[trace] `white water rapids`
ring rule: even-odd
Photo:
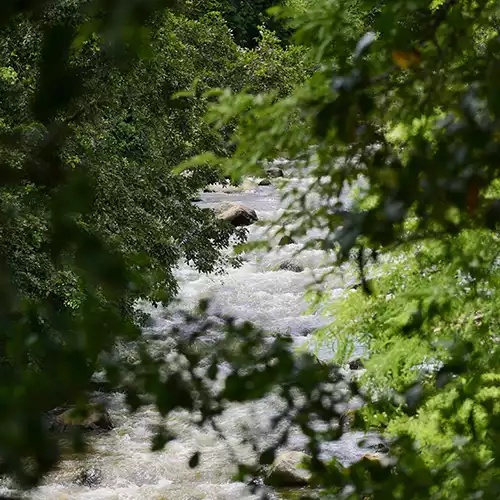
[[[92,437],[92,450],[86,457],[66,458],[57,470],[47,477],[43,484],[29,495],[34,500],[241,500],[254,498],[243,484],[232,482],[231,477],[234,472],[234,462],[228,451],[228,445],[211,432],[202,432],[191,426],[185,416],[179,415],[169,421],[178,438],[159,453],[150,452],[151,427],[159,421],[156,412],[150,408],[145,408],[133,415],[128,414],[123,404],[121,396],[117,394],[111,399],[109,411],[116,426],[109,434]],[[255,252],[245,256],[245,263],[239,269],[228,269],[225,275],[212,276],[202,275],[185,265],[180,266],[177,274],[181,284],[180,301],[183,308],[195,307],[201,297],[211,297],[214,310],[239,318],[249,320],[271,332],[287,333],[293,336],[298,346],[304,343],[311,331],[325,323],[326,319],[318,315],[308,315],[304,292],[311,279],[312,274],[325,265],[325,256],[321,251],[308,250],[295,257],[298,245],[288,245],[270,253]],[[214,207],[223,201],[238,201],[256,210],[260,220],[274,219],[281,209],[278,193],[273,186],[254,187],[240,192],[226,193],[204,193],[202,206]],[[237,443],[244,423],[255,429],[255,433],[265,435],[269,416],[273,413],[272,400],[268,399],[260,404],[234,406],[222,419],[221,426],[231,442]],[[357,447],[355,436],[351,436],[331,445],[328,450],[346,464],[361,456],[364,451]],[[96,467],[102,471],[102,482],[93,488],[78,486],[73,482],[76,472],[82,468]],[[171,311],[153,310],[155,323],[151,330],[156,337],[171,326]],[[304,272],[276,270],[283,260],[292,260],[304,266]],[[200,466],[194,470],[188,467],[189,457],[197,450],[201,451]],[[250,240],[258,239],[265,228],[255,225],[250,227]],[[331,278],[328,285],[333,289],[343,286],[340,279]],[[300,450],[301,441],[297,437],[289,446]],[[328,358],[331,354],[324,350],[320,355]],[[241,450],[243,457],[249,451]]]

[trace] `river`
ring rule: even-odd
[[[163,452],[150,453],[151,428],[159,419],[153,408],[144,408],[132,416],[126,413],[121,395],[112,396],[109,409],[116,428],[108,434],[92,438],[92,451],[84,458],[66,458],[57,470],[48,476],[43,485],[31,493],[33,500],[250,500],[255,498],[243,484],[232,482],[231,477],[234,471],[234,461],[228,450],[228,443],[221,440],[212,432],[196,430],[183,414],[171,417],[170,424],[178,436],[177,440],[168,444]],[[230,268],[225,275],[201,275],[186,265],[180,265],[177,275],[181,284],[179,308],[193,308],[201,297],[212,297],[212,310],[251,321],[271,332],[292,334],[297,348],[305,343],[312,330],[324,324],[326,319],[317,314],[307,314],[308,305],[304,298],[304,292],[314,274],[327,265],[324,253],[309,249],[294,257],[299,245],[292,244],[269,253],[255,252],[245,255],[245,261],[239,269]],[[256,210],[260,220],[274,219],[282,209],[278,191],[272,186],[252,185],[241,191],[203,193],[201,206],[214,207],[225,200],[241,202]],[[273,412],[273,401],[269,399],[260,404],[236,405],[225,415],[221,423],[230,444],[236,442],[243,425],[248,424],[257,434],[266,435],[266,423]],[[356,445],[357,435],[350,435],[329,446],[329,452],[345,463],[353,462],[365,452]],[[76,471],[82,468],[96,467],[102,472],[102,482],[94,488],[74,485],[73,481]],[[154,333],[161,349],[161,336],[172,324],[172,311],[153,310],[154,324],[145,334]],[[292,260],[304,267],[303,273],[277,269],[283,260]],[[200,466],[193,470],[188,467],[189,458],[197,449],[202,452]],[[249,239],[254,240],[262,236],[264,228],[255,224],[249,228]],[[333,290],[342,290],[341,277],[331,277],[327,285]],[[302,440],[297,436],[290,444],[291,448],[300,449]],[[323,349],[318,356],[328,358],[332,355],[328,349]],[[249,452],[243,449],[238,452],[244,455]]]

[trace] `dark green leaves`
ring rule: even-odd
[[[133,411],[154,400],[165,416],[175,408],[197,409],[199,391],[191,376],[172,372],[146,352],[140,333],[145,320],[135,307],[140,300],[170,303],[178,290],[172,269],[182,257],[203,273],[219,269],[222,249],[228,245],[233,228],[221,226],[210,211],[204,211],[190,202],[205,185],[221,178],[217,169],[198,168],[191,177],[173,176],[171,171],[180,161],[213,145],[225,152],[226,139],[200,120],[208,106],[202,92],[210,86],[224,86],[231,82],[239,52],[226,25],[216,16],[201,23],[177,16],[163,7],[174,5],[169,1],[124,2],[1,2],[0,13],[0,249],[1,334],[0,343],[0,403],[3,429],[20,428],[19,435],[0,434],[2,475],[16,477],[31,487],[57,463],[57,437],[48,435],[41,423],[43,414],[57,405],[86,401],[97,384],[100,390],[125,392],[126,405]],[[201,92],[181,109],[170,106],[172,93],[190,88],[195,77],[203,81]],[[153,446],[160,449],[169,437],[159,432]],[[97,371],[103,379],[97,383],[91,379]],[[207,411],[211,416],[219,410],[209,406]],[[23,465],[34,465],[27,475]],[[197,363],[196,354],[190,353],[190,361]]]
[[[71,45],[75,35],[75,29],[70,20],[60,24],[48,25],[43,28],[43,43],[41,55],[40,73],[37,92],[34,99],[34,116],[36,120],[44,124],[48,124],[56,116],[67,109],[72,100],[80,93],[80,83],[75,67],[71,65],[70,60]]]

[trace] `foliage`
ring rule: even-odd
[[[499,68],[498,4],[492,0],[389,2],[322,0],[298,11],[293,19],[298,42],[309,47],[319,67],[312,77],[290,95],[277,100],[275,94],[259,95],[224,93],[208,115],[217,128],[236,119],[239,125],[234,136],[235,153],[229,161],[219,160],[235,178],[259,171],[261,162],[280,153],[293,160],[299,173],[314,178],[306,192],[292,187],[284,193],[288,208],[278,222],[279,231],[293,237],[306,237],[306,246],[328,251],[337,265],[351,261],[359,270],[359,289],[329,308],[336,318],[326,334],[343,340],[344,347],[357,340],[368,347],[367,373],[361,383],[371,404],[366,408],[367,424],[384,426],[392,436],[390,465],[361,463],[340,475],[328,468],[317,471],[320,484],[344,488],[341,498],[497,498],[499,493],[497,376],[500,356],[496,341],[498,301],[496,295],[498,272],[497,231],[500,214],[496,194],[499,106],[496,78]],[[347,195],[355,188],[355,199]]]
[[[277,31],[281,39],[285,38],[289,33],[284,23],[277,22],[274,18],[270,17],[267,12],[269,8],[282,4],[284,0],[255,0],[250,2],[245,0],[186,0],[184,4],[184,11],[188,17],[197,19],[202,17],[211,12],[219,12],[226,21],[234,36],[236,42],[243,47],[254,47],[259,37],[259,25],[264,24]]]
[[[435,494],[440,498],[455,498],[477,489],[493,494],[496,490],[494,478],[498,473],[496,465],[495,421],[498,417],[496,362],[496,351],[498,324],[498,235],[485,231],[473,232],[465,231],[458,236],[435,242],[422,243],[387,255],[384,264],[373,269],[373,294],[369,297],[359,289],[348,292],[344,298],[330,305],[327,296],[319,297],[334,318],[333,323],[318,335],[317,342],[339,341],[346,347],[338,352],[347,355],[355,342],[365,346],[367,356],[365,363],[366,371],[360,381],[365,395],[376,400],[386,391],[406,392],[406,404],[414,409],[409,413],[402,411],[401,404],[366,407],[364,413],[366,424],[377,428],[390,436],[408,435],[415,439],[418,453],[433,473],[439,471],[442,490]],[[465,466],[458,459],[467,448],[467,462],[474,472],[473,482],[461,468]]]
[[[240,57],[240,62],[243,66],[245,77],[245,89],[254,94],[273,91],[280,97],[284,97],[290,94],[296,85],[303,82],[310,71],[305,50],[301,47],[293,45],[282,47],[281,41],[274,32],[260,26],[258,44],[255,48],[242,50]]]

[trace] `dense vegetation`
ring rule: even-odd
[[[187,2],[183,6],[149,2],[68,2],[4,3],[0,10],[0,82],[2,346],[0,472],[32,485],[58,461],[56,443],[44,430],[40,414],[60,402],[85,403],[92,374],[103,370],[111,387],[124,387],[132,410],[153,396],[162,416],[179,407],[200,413],[199,425],[212,424],[231,402],[258,399],[273,391],[285,400],[285,409],[273,424],[278,433],[275,446],[259,451],[261,465],[269,465],[295,425],[309,438],[310,470],[323,493],[345,498],[498,498],[500,489],[498,405],[498,225],[500,218],[497,177],[500,100],[496,85],[500,70],[499,5],[493,0],[417,0],[413,1],[329,0],[287,2],[274,23],[295,28],[295,45],[281,45],[278,37],[259,25],[267,19],[266,2],[254,2],[251,15],[241,19],[232,2],[213,2],[220,14],[211,13],[207,3]],[[359,285],[336,301],[325,291],[312,297],[314,305],[334,315],[332,325],[317,335],[318,342],[339,342],[338,361],[347,359],[353,342],[366,346],[366,371],[358,383],[347,383],[335,365],[318,364],[311,355],[293,356],[286,338],[267,339],[264,333],[225,317],[225,333],[205,351],[196,346],[196,336],[214,327],[200,310],[193,337],[173,336],[182,365],[156,358],[138,341],[139,364],[122,361],[115,351],[116,341],[139,340],[141,319],[134,306],[137,298],[168,303],[177,291],[172,269],[182,257],[205,273],[217,269],[233,230],[189,202],[201,187],[225,174],[238,177],[258,172],[264,161],[282,154],[315,180],[307,192],[290,189],[285,194],[288,207],[277,224],[279,231],[329,253],[334,264],[356,266]],[[339,404],[346,399],[338,384],[362,395],[366,403],[357,425],[374,428],[390,438],[387,460],[365,460],[347,469],[320,459],[321,443],[341,437]],[[160,448],[171,438],[165,427],[155,437],[154,448]],[[230,373],[223,385],[216,383],[222,360]],[[306,238],[312,229],[324,236]],[[242,465],[241,479],[251,471]],[[181,162],[185,171],[173,170]]]
[[[300,168],[313,165],[306,173],[315,179],[307,193],[291,189],[284,194],[288,207],[274,229],[293,238],[306,236],[312,229],[324,236],[307,239],[306,246],[329,251],[336,265],[350,262],[358,268],[358,284],[339,301],[326,292],[310,294],[314,306],[334,316],[332,325],[317,334],[317,342],[338,342],[338,361],[347,360],[354,344],[366,347],[366,371],[358,384],[367,404],[357,425],[374,428],[391,438],[389,460],[384,463],[364,463],[345,471],[318,459],[318,443],[335,435],[304,429],[310,439],[311,467],[319,484],[350,498],[497,498],[499,490],[497,313],[498,239],[498,93],[494,85],[499,68],[498,2],[489,1],[380,2],[323,1],[310,3],[292,15],[298,42],[310,47],[318,68],[310,80],[287,97],[222,94],[219,106],[211,109],[210,118],[218,127],[237,117],[236,151],[230,161],[205,155],[202,160],[224,165],[235,177],[258,171],[258,162],[277,154],[288,156]],[[335,410],[315,407],[308,402],[298,422],[335,419]]]
[[[205,15],[210,12],[220,12],[223,17],[226,21],[234,37],[235,42],[244,47],[252,47],[256,45],[259,37],[259,26],[266,25],[272,29],[276,29],[281,39],[288,37],[290,30],[282,23],[277,23],[273,17],[268,14],[268,9],[275,6],[283,5],[287,2],[283,0],[256,0],[252,1],[240,0],[226,1],[228,0],[188,0],[184,2],[184,12],[188,17],[197,19]]]

